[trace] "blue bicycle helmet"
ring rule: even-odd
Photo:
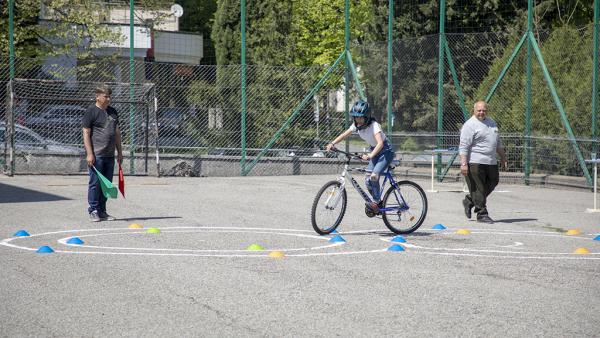
[[[362,125],[357,127],[358,130],[362,130],[368,127],[372,123],[373,119],[370,113],[370,105],[365,100],[359,99],[353,106],[350,113],[354,120],[354,124],[356,125],[356,117],[364,117],[366,122]]]
[[[352,117],[364,117],[368,119],[370,116],[370,108],[369,104],[365,101],[361,99],[360,98],[353,106],[351,110],[351,113]]]

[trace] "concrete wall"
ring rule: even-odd
[[[150,153],[147,162],[143,155],[137,155],[134,162],[135,175],[143,175],[156,176],[160,169],[160,176],[215,177],[241,176],[240,156],[236,156],[196,155],[160,155],[160,166],[157,166],[156,157]],[[284,157],[263,157],[247,176],[255,176],[316,175],[338,175],[343,167],[343,163],[335,158]],[[15,156],[16,169],[15,174],[87,174],[87,164],[84,156],[25,153],[20,153]],[[576,188],[588,189],[585,178],[555,175],[533,174],[530,178],[530,184],[553,187]],[[397,177],[417,178],[429,178],[431,174],[430,163],[424,160],[423,162],[404,162],[394,170]],[[511,184],[524,184],[524,174],[517,172],[501,172],[501,182]],[[450,169],[443,182],[459,182],[463,179],[458,169]],[[123,170],[127,176],[130,172],[130,159],[126,158],[123,164]],[[8,172],[0,156],[0,167],[5,168],[4,173]],[[247,157],[246,164],[250,163],[255,157]],[[353,166],[360,166],[361,162],[353,162]]]

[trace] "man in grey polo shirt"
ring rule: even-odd
[[[499,171],[496,153],[500,154],[500,160],[503,170],[507,167],[506,153],[502,145],[496,123],[491,118],[487,117],[487,103],[483,101],[477,101],[474,106],[473,116],[465,122],[461,130],[459,153],[461,161],[461,173],[465,176],[469,191],[463,202],[464,211],[467,218],[471,218],[471,208],[477,213],[477,222],[493,223],[493,220],[489,217],[486,202],[488,197],[499,182]]]

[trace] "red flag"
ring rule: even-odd
[[[119,165],[119,177],[118,188],[124,198],[125,198],[124,187],[125,189],[125,184],[123,172],[120,162]]]

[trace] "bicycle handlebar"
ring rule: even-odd
[[[362,159],[362,155],[358,153],[350,153],[333,147],[330,151],[339,153],[343,154],[349,159],[355,158],[358,159]]]

